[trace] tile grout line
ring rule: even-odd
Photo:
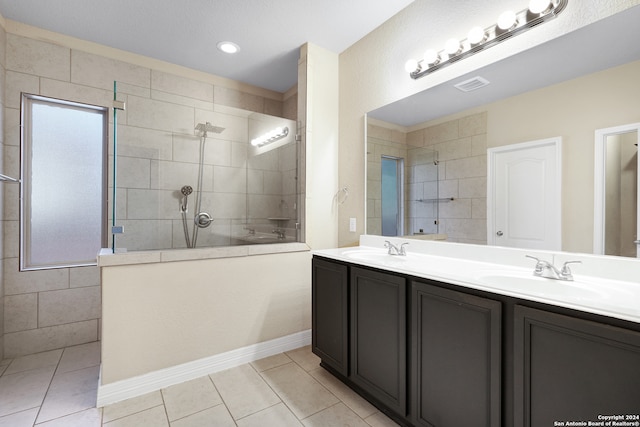
[[[59,367],[66,348],[65,347],[62,351],[58,360],[52,376],[49,382],[49,384],[40,404],[35,418],[33,423],[33,427],[37,425],[38,418],[40,415],[43,406],[47,396],[49,393],[52,384]],[[39,300],[39,292],[38,294],[38,302]]]

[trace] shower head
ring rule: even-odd
[[[205,123],[198,123],[195,128],[195,130],[202,132],[203,132],[204,136],[206,136],[207,132],[222,133],[225,129],[225,128],[212,125],[209,121]]]
[[[181,199],[180,204],[182,214],[187,212],[188,204],[188,196],[193,192],[193,188],[188,185],[186,185],[182,187],[180,191],[183,196]]]

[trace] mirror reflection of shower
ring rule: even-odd
[[[199,228],[206,228],[212,224],[213,218],[210,213],[201,211],[202,193],[202,186],[204,163],[204,156],[206,140],[209,132],[213,132],[217,134],[223,132],[225,128],[212,125],[210,122],[196,124],[195,131],[200,132],[200,143],[198,167],[198,180],[195,189],[195,198],[193,222],[192,233],[189,235],[187,212],[188,214],[188,196],[194,191],[192,187],[188,185],[183,186],[181,190],[182,195],[180,208],[186,244],[188,248],[196,248],[198,233]]]

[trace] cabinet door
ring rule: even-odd
[[[352,267],[351,275],[351,374],[349,378],[357,385],[401,416],[406,414],[406,282],[403,277]]]
[[[344,375],[348,375],[348,271],[347,266],[314,258],[312,264],[312,352],[322,359],[322,362]]]
[[[640,415],[640,332],[618,328],[599,323],[520,306],[515,306],[515,384],[514,425],[531,427],[559,425],[553,422],[580,421],[599,421],[598,415]]]
[[[412,356],[412,411],[416,425],[434,427],[459,426],[501,426],[501,302],[462,293],[420,282],[412,282],[411,304],[412,308],[412,336],[411,340]]]

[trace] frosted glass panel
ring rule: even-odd
[[[76,104],[58,103],[37,98],[27,100],[26,105],[30,108],[25,116],[27,127],[23,143],[25,156],[23,160],[26,188],[25,201],[23,267],[34,268],[91,264],[96,262],[96,256],[103,244],[104,216],[104,185],[105,109],[85,108]]]

